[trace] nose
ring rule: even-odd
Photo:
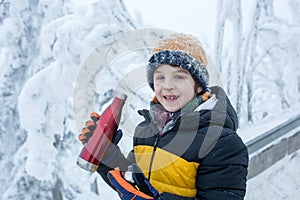
[[[163,89],[168,90],[173,90],[175,87],[174,82],[171,80],[167,80],[162,84],[163,88]]]

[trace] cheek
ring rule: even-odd
[[[155,91],[159,89],[159,85],[156,83],[153,84],[154,88],[154,92]]]
[[[159,94],[161,90],[161,86],[158,84],[154,84],[154,92],[155,94]]]
[[[180,87],[183,89],[181,90],[190,91],[195,91],[195,84],[194,83],[190,81],[186,81],[186,82],[180,85]]]
[[[187,98],[191,98],[195,96],[196,96],[195,85],[193,82],[188,82],[185,84],[181,85],[181,90]]]

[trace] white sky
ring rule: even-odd
[[[217,14],[216,12],[218,0],[123,0],[132,17],[136,19],[139,14],[145,27],[152,27],[156,28],[169,29],[174,31],[187,33],[196,36],[203,44],[206,48],[211,49],[214,47],[215,35],[215,29]],[[280,0],[274,0],[273,4],[275,15],[285,20],[291,20],[291,16],[287,2]],[[248,0],[246,1],[242,1],[243,13],[243,23],[247,24],[253,8],[255,0]]]
[[[199,38],[205,46],[205,43],[209,43],[208,46],[213,45],[216,14],[216,6],[217,0],[212,0],[206,1],[192,0],[177,1],[173,0],[124,0],[125,3],[129,11],[134,18],[136,18],[137,14],[141,15],[143,24],[147,24],[148,27],[153,27],[157,28],[168,29],[179,32],[183,32],[189,34],[191,34]]]

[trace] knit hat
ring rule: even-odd
[[[208,80],[209,82],[209,77],[207,69],[206,70],[207,62],[206,54],[199,40],[193,36],[181,33],[177,33],[161,40],[157,47],[153,48],[152,55],[148,61],[147,70],[147,80],[151,88],[154,90],[153,78],[154,70],[159,66],[164,64],[168,64],[181,67],[189,71],[192,76],[196,80],[197,80],[200,86],[203,90],[203,92],[207,90]]]

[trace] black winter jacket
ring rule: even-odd
[[[141,168],[146,176],[154,187],[163,195],[166,200],[186,199],[229,200],[234,200],[243,199],[246,188],[246,181],[248,161],[248,153],[246,147],[236,132],[238,125],[237,116],[224,91],[218,87],[214,87],[210,89],[214,96],[206,102],[200,105],[194,112],[182,113],[174,117],[162,130],[148,110],[139,111],[140,114],[144,116],[145,120],[137,126],[134,138],[134,148],[130,159],[125,159],[119,150],[113,165],[126,167],[130,162],[136,162]],[[104,178],[108,170],[100,166],[98,171]]]

